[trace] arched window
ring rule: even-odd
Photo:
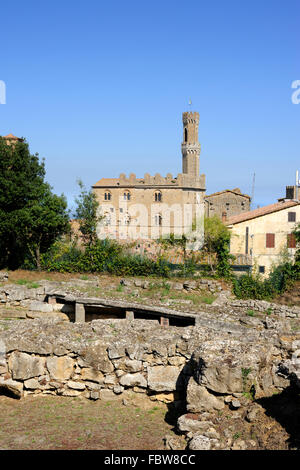
[[[188,138],[188,133],[187,128],[184,128],[184,142],[187,142]]]
[[[108,201],[112,200],[111,199],[111,193],[108,191],[106,191],[104,195],[104,199]]]
[[[129,201],[131,197],[131,196],[129,191],[125,191],[123,196],[124,198],[124,200],[128,200]]]
[[[162,195],[160,191],[156,191],[154,196],[155,202],[161,202],[162,200]]]

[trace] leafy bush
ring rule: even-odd
[[[42,268],[48,271],[69,272],[106,272],[118,275],[139,276],[143,276],[155,275],[165,277],[169,277],[169,266],[167,262],[161,258],[156,261],[137,255],[132,255],[125,252],[123,247],[114,241],[106,239],[107,240],[98,240],[95,244],[86,247],[82,250],[73,245],[69,245],[61,243],[54,244],[48,252],[42,256]]]
[[[293,286],[294,282],[299,278],[299,265],[286,262],[286,263],[279,265],[272,269],[268,278],[266,279],[262,279],[258,275],[254,276],[247,274],[233,280],[233,291],[237,298],[246,299],[271,300],[276,296],[281,294],[289,288]]]
[[[275,294],[275,291],[271,283],[267,280],[262,280],[257,276],[253,276],[246,274],[238,278],[233,279],[233,292],[237,298],[244,299],[251,299],[268,300],[272,299]]]

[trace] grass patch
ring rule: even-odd
[[[20,279],[15,282],[18,286],[19,285],[25,286],[30,289],[35,288],[41,287],[40,286],[37,282],[31,281],[24,279]]]
[[[207,295],[205,296],[201,296],[200,298],[201,302],[205,303],[210,305],[215,301],[216,297],[212,295]]]
[[[254,310],[250,309],[248,309],[246,313],[247,316],[254,317],[255,315],[255,314]]]

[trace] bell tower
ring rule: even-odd
[[[201,147],[198,138],[199,116],[199,112],[184,112],[182,116],[183,122],[183,141],[181,146],[182,152],[182,172],[191,176],[195,178],[199,178],[199,167],[200,153]]]

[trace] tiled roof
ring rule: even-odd
[[[20,138],[15,136],[11,133],[3,137],[6,139],[13,140],[21,140]]]
[[[279,202],[272,204],[250,211],[244,212],[240,214],[231,217],[226,220],[226,225],[233,225],[239,223],[259,217],[292,207],[300,204],[300,202],[293,201]]]

